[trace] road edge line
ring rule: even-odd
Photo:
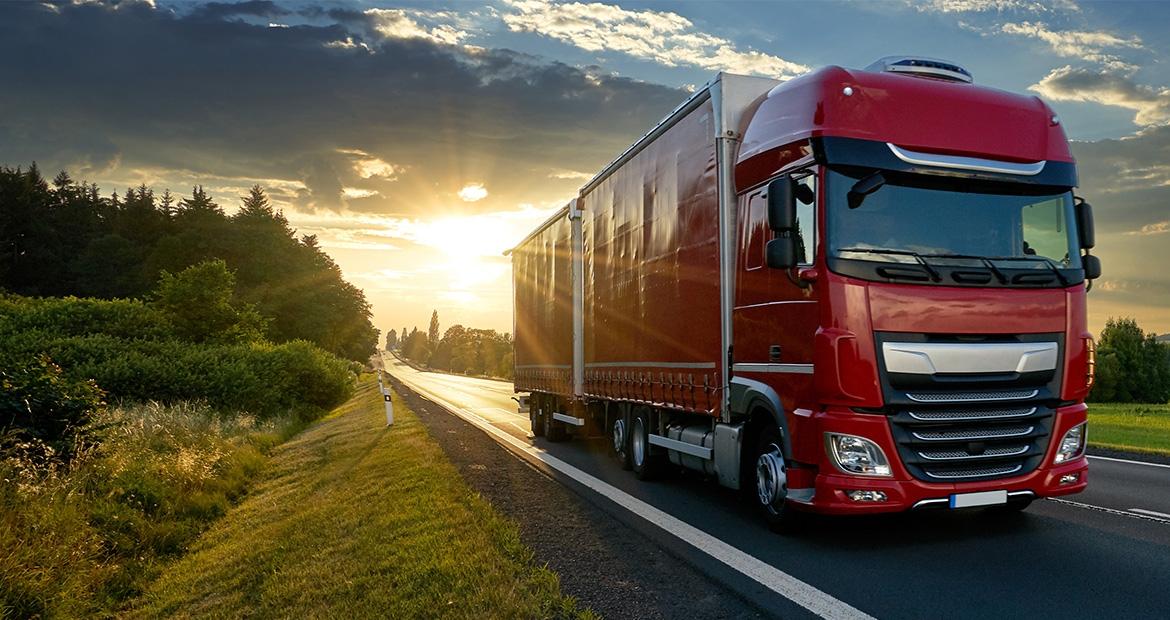
[[[542,449],[521,441],[497,428],[485,419],[454,404],[426,389],[396,375],[395,376],[415,392],[475,426],[521,457],[537,460],[622,507],[672,536],[768,589],[822,618],[839,619],[875,620],[871,616],[815,587],[647,503],[550,454]]]

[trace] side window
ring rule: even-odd
[[[750,271],[762,268],[765,263],[765,244],[771,237],[771,231],[767,229],[766,216],[766,201],[762,192],[757,192],[750,196],[748,201],[747,218],[744,223],[745,237],[745,243],[744,266],[745,270]]]
[[[812,264],[815,258],[816,222],[816,176],[811,174],[797,180],[798,184],[808,187],[812,192],[813,199],[809,202],[797,201],[796,207],[797,219],[797,256],[799,264]]]
[[[1064,220],[1064,199],[1060,197],[1025,206],[1022,210],[1022,223],[1023,233],[1022,254],[1027,255],[1046,257],[1065,265],[1069,264],[1069,244],[1067,226]]]

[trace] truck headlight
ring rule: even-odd
[[[830,457],[837,467],[846,473],[869,476],[890,476],[891,472],[888,460],[880,447],[872,441],[862,437],[852,435],[833,433],[826,433],[827,450]]]
[[[1081,423],[1067,431],[1061,440],[1054,460],[1054,464],[1058,464],[1072,460],[1079,457],[1084,453],[1086,442],[1086,423]]]

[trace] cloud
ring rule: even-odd
[[[439,12],[407,14],[428,36],[409,36],[409,28],[391,37],[374,29],[376,15],[341,9],[302,8],[291,28],[267,28],[268,19],[236,19],[239,13],[197,14],[139,5],[54,5],[0,2],[0,54],[23,60],[0,68],[0,162],[15,165],[37,160],[45,170],[68,168],[75,176],[107,184],[127,178],[130,170],[154,169],[159,187],[185,192],[190,176],[283,179],[301,184],[284,205],[305,209],[356,209],[401,215],[498,209],[505,205],[544,202],[551,194],[569,196],[577,187],[576,179],[549,177],[556,169],[596,171],[687,96],[681,90],[573,67],[515,52],[447,44],[438,23],[461,23]],[[467,204],[435,188],[463,186],[469,169],[492,196]],[[345,187],[377,192],[377,197],[346,199]],[[403,25],[396,12],[381,22]]]
[[[931,0],[923,2],[916,2],[908,0],[908,4],[920,12],[940,13],[945,14],[968,13],[984,13],[993,12],[998,13],[1013,12],[1044,13],[1056,10],[1075,12],[1080,10],[1076,3],[1071,0],[1055,1],[1048,4],[1031,0]]]
[[[416,38],[447,45],[456,45],[470,35],[466,32],[446,23],[433,24],[429,28],[419,23],[416,18],[420,16],[437,17],[451,17],[449,13],[434,13],[412,12],[402,9],[388,9],[372,8],[365,11],[372,19],[374,29],[383,36],[388,38],[405,39]]]
[[[337,149],[338,153],[351,156],[354,171],[361,179],[368,179],[376,177],[385,180],[395,180],[402,169],[368,153],[359,149]]]
[[[476,202],[488,197],[488,192],[482,183],[474,183],[466,185],[459,190],[458,195],[460,199],[466,202]]]
[[[1126,234],[1139,235],[1155,235],[1170,232],[1170,220],[1164,220],[1162,221],[1144,225],[1138,231],[1132,231]]]
[[[717,71],[722,70],[786,79],[807,72],[809,67],[769,54],[754,50],[740,50],[728,39],[696,30],[692,22],[679,14],[665,11],[624,9],[619,6],[600,3],[550,3],[539,0],[505,0],[510,12],[503,12],[501,16],[509,29],[515,32],[532,32],[568,43],[589,51],[615,51],[668,66],[693,66]]]
[[[1107,51],[1120,49],[1141,50],[1145,48],[1140,38],[1135,36],[1128,38],[1102,31],[1053,30],[1043,22],[1009,22],[1001,25],[1000,29],[1004,34],[1023,36],[1036,39],[1046,43],[1053,52],[1064,57],[1078,58],[1101,64],[1114,71],[1132,71],[1136,66]]]
[[[1145,126],[1170,124],[1170,88],[1158,88],[1136,83],[1131,75],[1108,70],[1064,66],[1053,70],[1039,82],[1029,88],[1041,95],[1055,101],[1068,101],[1091,102],[1133,110],[1135,114],[1134,123]]]

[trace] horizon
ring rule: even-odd
[[[1170,6],[1128,3],[939,0],[935,2],[816,5],[589,3],[556,4],[508,0],[488,4],[260,2],[190,4],[161,1],[101,5],[0,5],[0,47],[24,61],[0,71],[14,87],[0,96],[9,112],[0,124],[0,164],[26,167],[35,160],[49,179],[59,170],[101,186],[103,195],[143,184],[181,196],[200,184],[230,213],[253,183],[261,184],[300,234],[315,234],[349,280],[365,291],[380,330],[425,329],[435,309],[444,329],[456,324],[512,333],[511,268],[504,252],[576,194],[576,189],[720,69],[786,79],[829,64],[863,67],[879,57],[906,50],[953,60],[971,70],[979,84],[1042,97],[1061,117],[1078,161],[1082,195],[1094,203],[1104,275],[1089,295],[1090,329],[1098,335],[1108,317],[1132,317],[1148,332],[1170,333],[1170,274],[1148,269],[1170,259],[1170,79],[1167,32]],[[875,39],[914,40],[914,50],[895,49]],[[856,36],[875,29],[894,34],[890,37]]]

